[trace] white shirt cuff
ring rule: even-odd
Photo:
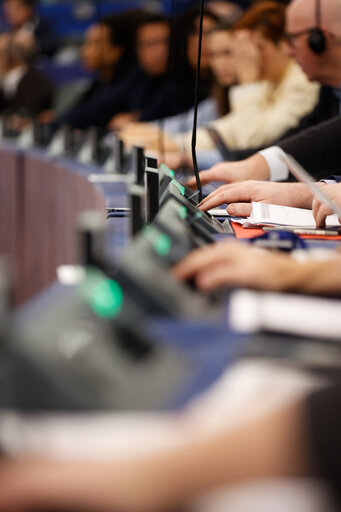
[[[318,181],[323,182],[327,184],[333,184],[337,183],[337,181],[333,179],[322,179]]]
[[[288,168],[281,158],[281,155],[285,155],[284,151],[280,147],[276,146],[271,147],[266,149],[259,152],[259,153],[266,161],[269,167],[270,171],[270,175],[269,180],[272,181],[282,181],[287,179],[289,175],[289,170]]]

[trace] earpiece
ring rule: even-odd
[[[311,32],[308,39],[308,45],[312,52],[318,55],[323,53],[326,49],[326,39],[325,35],[323,31],[320,27],[321,27],[321,11],[320,0],[316,0],[316,27]]]

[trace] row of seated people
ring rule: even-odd
[[[199,10],[195,9],[188,12],[182,17],[180,31],[171,38],[171,21],[164,16],[139,10],[124,12],[120,15],[109,16],[93,24],[86,33],[80,52],[84,70],[92,76],[90,84],[69,110],[61,115],[53,110],[53,85],[38,71],[34,69],[34,59],[40,44],[33,33],[25,28],[2,34],[2,49],[1,64],[4,87],[4,99],[1,110],[10,109],[16,113],[26,111],[27,115],[36,116],[46,121],[53,121],[53,126],[57,127],[63,124],[68,124],[73,128],[85,129],[93,125],[105,127],[113,120],[113,128],[132,120],[151,120],[177,113],[188,108],[192,104],[194,91],[193,84],[196,62],[197,35]],[[206,62],[202,70],[202,77],[200,99],[204,99],[208,94],[211,78]],[[212,13],[207,16],[207,23],[211,26],[219,19]],[[49,92],[48,102],[38,83],[42,81]],[[11,94],[7,94],[6,85],[8,81],[12,86]],[[177,63],[176,72],[172,70],[172,60]],[[24,80],[28,74],[30,79],[27,85]],[[31,95],[25,94],[24,90],[29,90]],[[185,52],[182,44],[186,45]]]
[[[225,86],[225,107],[219,109],[220,102],[215,102],[218,106],[217,119],[200,119],[200,106],[204,111],[205,103],[199,106],[199,129],[197,133],[197,146],[199,167],[203,169],[223,160],[234,160],[242,158],[265,146],[339,114],[339,104],[337,88],[333,82],[326,80],[320,85],[316,82],[311,82],[311,78],[293,58],[293,50],[287,43],[285,31],[285,8],[273,2],[261,2],[245,12],[232,28],[219,24],[208,32],[207,41],[209,63],[217,82]],[[189,125],[183,126],[179,120],[177,125],[166,120],[162,151],[167,153],[166,163],[174,169],[184,165],[191,166],[191,131]],[[120,135],[128,145],[138,143],[153,151],[158,151],[160,140],[157,127],[147,124],[131,123],[121,130]],[[226,106],[226,92],[228,101]]]
[[[163,139],[163,150],[172,151],[169,162],[172,168],[188,161],[193,115],[194,80],[197,58],[199,10],[194,9],[187,12],[174,27],[162,16],[139,11],[130,11],[103,19],[88,29],[81,51],[84,68],[94,75],[94,79],[72,107],[62,113],[52,111],[53,97],[52,85],[31,66],[34,53],[34,41],[28,42],[28,36],[22,36],[20,31],[12,35],[2,35],[4,88],[3,108],[29,112],[55,129],[66,124],[75,129],[85,130],[93,126],[118,132],[128,145],[139,143],[149,149],[157,150],[160,139],[158,126],[145,123],[162,119],[166,135]],[[205,15],[199,94],[198,145],[201,167],[218,159],[236,156],[236,152],[264,146],[290,133],[329,118],[337,113],[337,101],[330,86],[319,89],[318,84],[309,82],[305,75],[286,53],[284,37],[285,7],[277,2],[258,2],[234,24],[222,21],[208,8]],[[30,80],[25,84],[24,78],[28,73]]]

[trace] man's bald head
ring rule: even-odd
[[[320,1],[320,27],[325,30],[337,36],[341,36],[341,0],[292,0],[288,7],[288,17],[295,18],[296,24],[301,27],[299,30],[307,28],[313,28],[318,25],[317,14],[317,2]]]
[[[323,84],[335,87],[339,87],[341,82],[341,0],[292,0],[286,12],[286,31],[288,35],[288,43],[287,50],[289,55],[293,57],[302,68],[310,80],[315,80]],[[314,52],[309,41],[312,31],[312,30],[318,28],[322,31],[324,38],[324,48],[322,52]],[[320,16],[317,15],[317,7],[320,7]]]

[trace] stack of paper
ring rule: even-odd
[[[253,225],[268,225],[272,226],[275,225],[314,229],[316,225],[313,215],[312,210],[274,205],[257,202],[253,202],[251,215],[247,218],[247,222]],[[326,220],[326,226],[331,227],[340,226],[340,223],[336,215],[329,215]]]

